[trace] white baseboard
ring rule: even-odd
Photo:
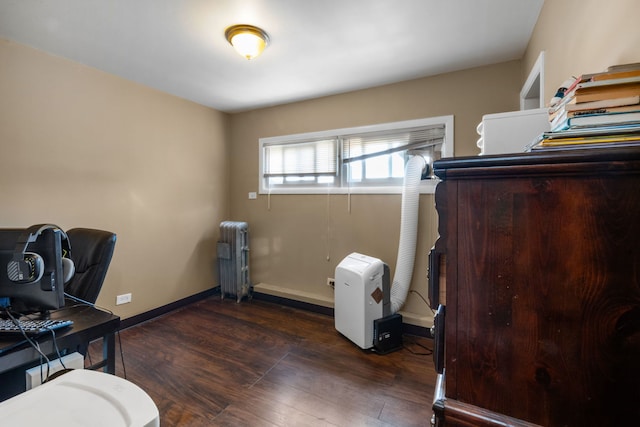
[[[254,285],[254,291],[269,295],[290,299],[325,307],[333,308],[334,304],[333,298],[317,294],[310,293],[280,286],[276,286],[264,283],[261,283]]]
[[[263,283],[254,285],[254,291],[265,294],[303,302],[323,307],[334,308],[334,302],[333,298],[292,289]],[[433,325],[433,316],[430,312],[425,315],[421,315],[416,313],[405,312],[401,309],[399,313],[403,316],[403,323],[425,328],[431,328]]]

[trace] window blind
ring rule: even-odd
[[[311,141],[266,144],[263,146],[264,154],[264,177],[307,176],[316,176],[337,175],[337,138],[319,140]]]
[[[401,129],[382,132],[375,132],[368,134],[356,134],[342,137],[343,150],[343,163],[355,162],[382,155],[386,155],[405,150],[424,148],[444,143],[445,125],[436,125],[431,126],[409,129]]]
[[[354,190],[363,194],[373,194],[394,193],[400,189],[406,159],[414,154],[422,156],[428,163],[453,153],[453,115],[387,123],[263,138],[259,138],[260,184],[260,194],[317,194],[329,191],[340,193]],[[435,182],[424,180],[421,185],[426,192],[434,192]]]

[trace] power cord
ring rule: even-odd
[[[108,309],[82,299],[72,295],[65,292],[63,295],[79,304],[75,306],[89,306],[108,313],[114,315],[112,311]],[[119,351],[121,359],[123,371],[123,378],[127,379],[126,367],[122,343],[121,338],[120,331],[119,329],[115,332],[118,339],[119,347]],[[87,355],[90,364],[93,364],[90,352],[87,346]]]
[[[429,348],[426,346],[415,341],[412,344],[421,348],[426,351],[420,352],[415,351],[411,348],[405,345],[404,346],[407,350],[413,354],[418,355],[425,356],[429,356],[433,354],[433,349]],[[432,309],[427,299],[422,296],[418,291],[414,290],[410,290],[411,293],[415,293],[430,309],[433,315],[435,315],[435,310]]]
[[[420,300],[421,298],[426,305],[427,303],[427,305],[433,314],[435,315],[435,310],[432,309],[429,302],[417,291],[415,290],[411,290],[408,292],[414,293],[420,297]]]
[[[27,343],[38,352],[40,359],[40,379],[42,384],[49,379],[51,367],[51,362],[47,355],[41,350],[39,343],[31,338],[26,332],[22,326],[21,322],[13,315],[7,306],[4,311],[8,318],[14,323],[21,333]],[[52,340],[57,355],[63,367],[66,369],[61,359],[61,354],[57,342],[54,330],[52,329],[48,329],[52,336]],[[44,374],[43,369],[43,360],[46,361],[46,377]]]
[[[62,358],[62,355],[58,346],[56,337],[54,329],[50,328],[46,329],[52,334],[52,340],[58,360],[62,366],[63,372],[67,370],[67,368]],[[48,366],[46,378],[43,381],[42,366],[42,362],[40,365],[40,370],[41,384],[43,384],[51,379],[55,378],[56,373],[53,374],[53,378],[50,374],[49,361],[47,365]]]
[[[426,351],[416,351],[410,347],[406,344],[402,346],[414,355],[423,356],[430,356],[433,354],[433,350],[430,348],[418,342],[414,341],[409,344],[411,344],[421,348]]]

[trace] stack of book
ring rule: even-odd
[[[562,99],[549,109],[550,131],[542,134],[530,145],[529,149],[570,148],[581,148],[608,145],[619,145],[640,144],[640,63],[611,66],[605,72],[582,75],[566,90]]]

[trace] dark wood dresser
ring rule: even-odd
[[[435,364],[440,373],[434,401],[434,424],[438,426],[640,426],[640,146],[621,148],[568,150],[438,160],[433,168],[440,179],[435,196],[440,236],[430,256],[430,295],[432,307],[440,307],[436,319]]]

